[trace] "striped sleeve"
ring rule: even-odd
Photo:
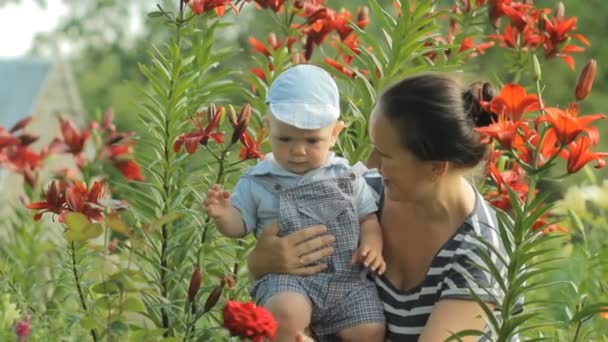
[[[499,303],[505,295],[495,276],[489,272],[483,257],[489,257],[494,267],[503,274],[506,272],[506,266],[502,264],[492,249],[478,240],[483,239],[503,256],[505,256],[497,229],[498,224],[494,212],[485,201],[481,201],[475,213],[466,223],[472,228],[454,236],[453,241],[459,241],[458,248],[450,251],[443,249],[440,253],[451,254],[451,263],[449,269],[445,272],[443,285],[440,297],[445,298],[474,299],[471,291],[484,301],[495,304]]]

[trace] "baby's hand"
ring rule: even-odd
[[[230,199],[230,193],[221,189],[220,185],[216,184],[208,191],[207,198],[203,201],[203,205],[209,216],[214,219],[220,218],[224,216],[228,211],[231,206]]]
[[[362,263],[364,267],[368,268],[370,270],[375,273],[379,274],[383,274],[386,269],[386,264],[383,258],[381,249],[375,246],[368,244],[362,242],[358,249],[355,252],[352,257],[351,262],[354,264],[358,264]]]

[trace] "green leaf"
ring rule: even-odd
[[[145,229],[147,232],[151,232],[156,230],[160,228],[162,226],[172,222],[176,220],[180,217],[181,217],[181,213],[176,212],[172,212],[167,214],[148,224]]]
[[[150,12],[146,15],[150,18],[155,18],[160,17],[164,15],[163,12],[159,11],[153,11],[151,12]]]
[[[80,325],[85,329],[89,330],[97,328],[97,324],[94,318],[89,315],[87,315],[80,320]]]
[[[90,239],[95,238],[102,234],[103,228],[101,224],[97,223],[91,223],[87,217],[83,213],[70,212],[65,215],[65,223],[67,230],[65,233],[65,237],[70,241],[85,241]]]
[[[483,331],[475,330],[464,330],[457,333],[453,333],[451,331],[451,336],[443,342],[458,341],[462,341],[462,337],[471,336],[478,336],[478,337],[482,336],[486,336]]]

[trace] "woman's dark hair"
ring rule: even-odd
[[[480,142],[480,138],[474,128],[489,125],[495,118],[492,113],[484,111],[480,104],[480,100],[489,101],[494,95],[494,91],[490,83],[484,82],[477,82],[468,87],[463,87],[457,79],[445,74],[422,74],[403,79],[386,90],[380,98],[380,109],[385,116],[397,125],[402,135],[402,145],[414,154],[419,160],[443,160],[452,162],[461,167],[474,167],[484,159],[487,150],[486,145]]]

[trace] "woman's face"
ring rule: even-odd
[[[397,201],[419,201],[424,199],[432,184],[433,172],[432,162],[421,161],[401,144],[402,138],[401,133],[397,124],[392,122],[377,107],[372,113],[370,120],[370,135],[374,148],[374,162],[382,175],[384,179],[386,195],[392,200]]]

